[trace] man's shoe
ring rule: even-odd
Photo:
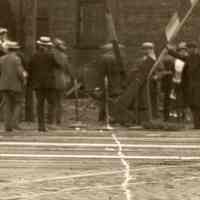
[[[43,128],[39,127],[38,130],[38,132],[46,132],[47,131],[46,128],[42,127]]]
[[[8,132],[12,132],[13,131],[12,128],[6,128],[5,131]]]
[[[196,126],[192,129],[197,130],[199,130],[200,128],[200,126]]]

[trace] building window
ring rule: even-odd
[[[102,44],[105,40],[105,0],[76,0],[78,1],[77,8],[78,6],[77,12],[78,10],[77,17],[77,26],[76,45],[80,48],[93,48],[97,47]]]

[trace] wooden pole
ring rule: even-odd
[[[25,50],[27,58],[28,61],[30,58],[34,53],[36,49],[36,45],[35,45],[37,34],[37,12],[38,4],[37,0],[24,0],[25,18],[24,28],[25,36]],[[34,121],[34,97],[32,89],[30,85],[28,85],[26,89],[26,95],[25,93],[26,98],[25,112],[25,117],[26,121]]]
[[[26,15],[25,24],[24,30],[25,28],[25,45],[26,51],[30,57],[35,51],[36,47],[35,43],[37,35],[37,15],[38,1],[36,0],[25,0],[25,11]]]
[[[110,119],[109,104],[109,87],[108,83],[109,84],[108,80],[108,76],[106,75],[104,79],[105,94],[105,108],[106,122],[106,128],[110,129],[108,128],[112,127],[110,125]]]
[[[77,0],[76,3],[76,13],[77,11],[76,16],[76,41],[75,39],[76,43],[75,46],[78,47],[80,47],[80,35],[81,29],[80,31],[81,21],[81,5],[80,0]]]
[[[79,90],[78,86],[78,82],[76,78],[74,80],[74,85],[75,91],[74,89],[75,97],[75,118],[78,123],[80,121],[79,114],[79,97],[78,90]]]

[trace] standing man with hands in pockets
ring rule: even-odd
[[[45,116],[45,101],[47,101],[50,106],[50,109],[48,119],[49,124],[53,124],[55,116],[56,100],[55,74],[55,70],[56,68],[60,68],[59,64],[57,63],[51,50],[53,46],[53,41],[52,43],[51,38],[44,36],[43,36],[36,42],[38,46],[38,50],[33,56],[29,64],[29,83],[31,86],[35,91],[37,102],[37,111],[38,127],[38,131],[43,132],[47,131],[46,127]]]

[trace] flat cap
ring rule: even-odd
[[[155,47],[154,43],[150,42],[145,42],[143,43],[142,44],[142,48],[154,48]]]
[[[189,42],[187,45],[188,48],[197,48],[197,44],[194,42]]]
[[[187,49],[187,43],[185,42],[180,42],[178,46],[178,50],[185,49]]]

